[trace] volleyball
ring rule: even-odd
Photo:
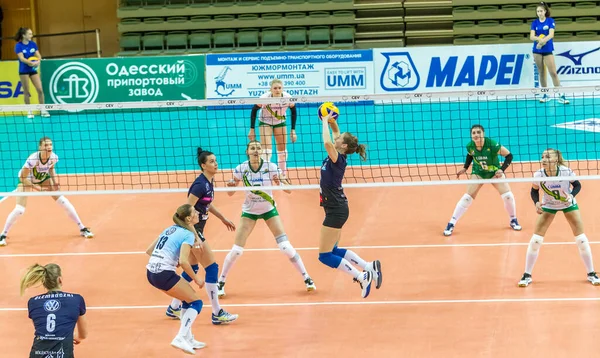
[[[331,115],[331,119],[336,120],[338,119],[339,113],[339,109],[331,102],[326,102],[322,104],[321,104],[318,109],[318,116],[320,120],[321,120],[328,115]]]
[[[28,60],[32,62],[39,62],[39,59],[37,57],[33,56],[31,57],[29,57]]]

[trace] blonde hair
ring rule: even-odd
[[[283,87],[283,82],[279,79],[276,78],[272,80],[269,84],[270,88],[275,84],[281,84]]]
[[[557,156],[557,165],[562,166],[567,166],[562,153],[560,150],[552,148],[548,148],[544,151],[550,151],[554,152]]]
[[[358,143],[358,138],[351,134],[346,132],[343,137],[343,143],[347,145],[347,150],[346,148],[345,154],[349,154],[358,153],[363,161],[367,161],[366,149],[366,145]]]
[[[178,225],[192,232],[194,235],[197,241],[201,241],[199,237],[197,232],[193,226],[189,224],[185,221],[186,218],[192,215],[192,210],[194,210],[193,206],[189,204],[186,204],[179,206],[176,212],[173,216],[173,222]]]
[[[55,290],[60,288],[60,284],[58,279],[62,276],[60,266],[52,263],[42,266],[36,263],[28,268],[21,280],[20,287],[20,292],[21,296],[24,294],[25,290],[41,282],[46,289],[50,291]]]

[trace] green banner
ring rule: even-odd
[[[45,94],[46,103],[60,103],[64,104],[108,102],[160,101],[173,100],[196,100],[205,98],[205,55],[191,56],[111,58],[68,60],[44,60],[41,71]]]

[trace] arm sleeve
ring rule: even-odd
[[[532,187],[530,192],[532,200],[533,200],[534,204],[537,204],[539,201],[539,189],[537,189],[537,190]]]
[[[554,19],[549,19],[551,20],[550,23],[550,29],[555,29],[556,27],[555,28],[555,23]]]
[[[536,27],[536,21],[534,20],[531,25],[530,29],[535,31]]]
[[[473,160],[473,156],[470,155],[472,154],[467,154],[465,161],[464,168],[464,169],[468,169],[471,164]]]
[[[581,184],[577,179],[575,182],[574,180],[571,184],[573,188],[571,192],[571,193],[574,197],[580,192],[581,188]]]
[[[251,116],[250,128],[253,129],[255,128],[256,119],[258,111],[260,108],[260,106],[256,105],[254,105],[252,109]]]
[[[204,197],[205,197],[206,192],[205,191],[203,188],[204,185],[193,185],[190,189],[190,194],[192,194],[198,198],[200,199]]]
[[[27,159],[24,165],[25,168],[29,169],[33,169],[36,163],[35,159],[32,159],[31,157]]]
[[[233,177],[238,180],[242,180],[241,165],[237,165],[233,172]]]
[[[296,106],[290,108],[291,112],[291,129],[294,130],[295,130],[297,119],[297,110]]]
[[[513,158],[513,157],[512,153],[509,153],[505,158],[505,159],[500,169],[503,171],[507,171],[506,170],[511,163]]]
[[[274,176],[276,176],[279,178],[281,178],[282,173],[278,166],[274,163],[270,163],[269,168],[269,173],[270,179],[273,179]]]
[[[191,246],[193,246],[195,241],[195,237],[194,233],[190,232],[186,230],[186,237],[184,241],[185,244],[187,244]]]
[[[80,300],[79,314],[80,316],[85,314],[87,309],[86,306],[84,298],[81,296],[80,295],[81,302]]]

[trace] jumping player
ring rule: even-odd
[[[376,288],[380,288],[382,280],[381,264],[379,260],[367,262],[352,251],[337,247],[340,240],[342,228],[349,216],[349,210],[348,201],[343,191],[342,184],[347,164],[347,158],[349,154],[357,153],[361,156],[362,160],[366,160],[366,146],[358,143],[358,138],[349,133],[341,133],[336,121],[329,115],[322,120],[322,136],[327,156],[322,162],[320,184],[320,202],[325,212],[325,218],[321,228],[319,250],[319,261],[332,268],[340,270],[352,276],[355,282],[360,283],[363,299],[369,295],[372,281],[376,279]],[[364,272],[357,270],[353,265],[359,266]],[[328,123],[332,131],[332,137],[329,132]]]

